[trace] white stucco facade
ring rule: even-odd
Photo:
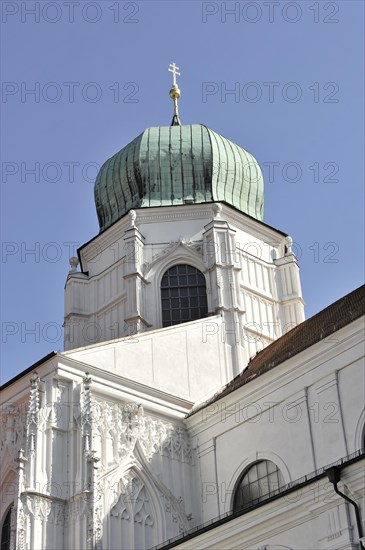
[[[364,461],[360,454],[364,444],[364,341],[362,317],[224,396],[198,405],[203,398],[212,397],[220,379],[220,386],[231,357],[218,332],[203,342],[193,334],[201,334],[206,319],[53,355],[2,390],[1,478],[2,482],[1,521],[12,510],[11,549],[147,549],[155,546],[188,548],[359,549],[357,530],[353,507],[336,495],[326,476],[317,476],[297,488],[306,476],[344,459],[339,487],[364,508]],[[232,516],[234,492],[239,478],[248,466],[260,460],[270,460],[279,468],[287,486],[293,485],[292,490],[237,517]],[[194,538],[185,540],[186,535],[211,522],[214,528],[196,532]],[[214,520],[228,516],[230,522],[215,524]],[[216,316],[211,319],[218,324],[222,317]],[[185,361],[182,352],[183,342],[185,346]]]
[[[290,246],[291,240],[284,234],[237,211],[228,205],[204,204],[141,209],[132,212],[80,249],[82,273],[71,270],[66,284],[65,297],[65,350],[72,349],[146,331],[155,331],[162,327],[160,286],[162,277],[168,268],[177,264],[189,264],[200,270],[206,278],[209,315],[220,315],[224,327],[205,326],[207,335],[218,329],[234,356],[230,361],[230,369],[220,382],[225,383],[240,372],[256,352],[304,320],[304,308],[297,262]]]
[[[79,250],[80,269],[76,258],[71,259],[65,289],[65,352],[52,353],[2,386],[0,457],[2,550],[145,550],[153,548],[275,550],[354,550],[360,548],[359,519],[352,504],[336,493],[325,472],[336,463],[339,490],[355,503],[360,514],[364,509],[364,312],[359,313],[363,292],[358,290],[319,314],[315,322],[305,321],[298,265],[288,236],[224,203],[208,203],[144,208],[132,210]],[[168,269],[181,264],[191,266],[204,275],[208,315],[180,324],[162,327],[161,280]],[[235,505],[238,488],[251,466],[265,461],[280,473],[281,483],[265,497],[239,508]]]
[[[259,460],[270,460],[278,466],[287,484],[294,484],[309,474],[327,467],[343,457],[350,456],[364,448],[364,321],[360,319],[296,356],[219,400],[207,405],[187,419],[188,430],[198,454],[201,476],[203,523],[230,512],[233,507],[233,498],[238,480],[247,467]],[[220,536],[214,540],[218,548],[358,548],[355,518],[352,507],[338,497],[325,475],[277,500],[235,519],[234,528],[220,526]],[[341,486],[364,507],[364,460],[345,468],[342,476]],[[195,548],[212,548],[213,533],[206,533],[193,542]],[[178,547],[188,548],[188,542]]]

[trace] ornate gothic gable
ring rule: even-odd
[[[98,396],[91,396],[91,420],[93,435],[93,449],[101,460],[99,470],[102,475],[111,470],[132,453],[138,440],[147,462],[151,462],[153,455],[159,454],[181,462],[192,463],[193,459],[192,450],[186,430],[182,425],[176,425],[158,418],[154,418],[144,413],[142,405],[135,403],[125,403],[106,400]]]
[[[187,260],[190,258],[201,264],[202,262],[202,247],[201,243],[195,243],[188,239],[182,236],[181,235],[178,241],[171,241],[167,247],[160,252],[154,255],[151,262],[143,264],[143,275],[146,276],[155,268],[158,263],[165,262],[169,257],[182,256]]]

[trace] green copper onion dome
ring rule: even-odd
[[[263,220],[263,179],[261,169],[253,156],[242,148],[203,125],[195,124],[155,127],[149,128],[104,163],[98,174],[95,184],[95,199],[100,231],[104,231],[132,208],[186,204],[223,201],[259,220]]]

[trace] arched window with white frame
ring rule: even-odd
[[[284,478],[278,466],[271,461],[267,460],[260,460],[250,465],[243,473],[239,480],[235,491],[233,505],[233,511],[235,512],[244,508],[247,508],[260,502],[272,496],[277,490],[285,485]]]
[[[204,274],[193,266],[186,264],[178,264],[169,268],[164,274],[161,281],[162,326],[166,327],[206,317],[208,312],[206,288],[206,282]]]

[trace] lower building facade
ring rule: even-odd
[[[208,392],[189,381],[199,367],[193,353],[199,354],[201,366],[209,374],[226,355],[226,342],[216,334],[189,347],[186,334],[203,333],[210,318],[66,352],[50,354],[2,387],[1,416],[1,522],[2,550],[50,550],[188,548],[277,550],[282,549],[359,549],[363,536],[364,484],[364,286],[305,321],[259,352],[240,375],[219,389],[219,368]],[[137,360],[141,361],[151,340],[157,342],[161,359],[153,363],[150,374],[155,384],[135,373]],[[171,354],[184,341],[187,357],[178,377]],[[156,382],[170,379],[174,392]]]

